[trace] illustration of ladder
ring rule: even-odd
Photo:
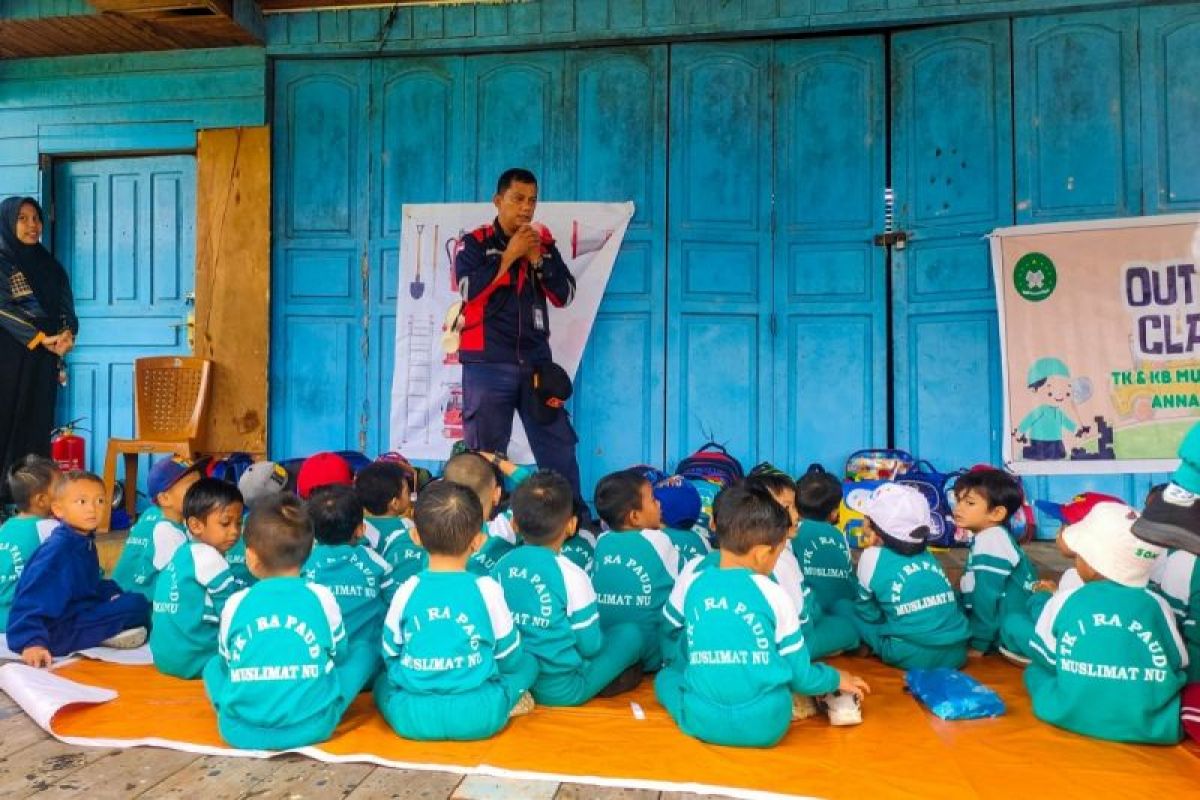
[[[407,318],[407,358],[406,365],[405,424],[404,441],[430,443],[430,408],[434,405],[432,401],[433,369],[432,356],[436,327],[433,315],[412,315]]]

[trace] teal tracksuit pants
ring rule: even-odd
[[[301,713],[289,715],[290,722],[279,725],[262,725],[240,719],[222,708],[221,699],[229,682],[222,658],[218,655],[209,660],[203,672],[203,679],[207,693],[217,712],[219,732],[225,741],[237,748],[264,750],[283,750],[316,744],[329,739],[352,701],[366,685],[378,667],[378,657],[373,648],[363,644],[351,646],[345,660],[336,666],[335,673],[340,687],[339,702],[320,708],[313,708],[308,716]]]
[[[673,667],[665,667],[657,675],[655,681],[655,695],[684,733],[708,743],[731,746],[764,748],[773,746],[783,737],[791,724],[792,710],[792,693],[785,687],[779,687],[760,695],[745,703],[734,706],[717,703],[695,692],[687,692],[683,671]]]
[[[614,626],[604,631],[604,649],[592,659],[586,659],[580,668],[574,671],[562,673],[540,673],[530,691],[538,704],[549,706],[578,706],[593,698],[624,671],[639,661],[643,650],[643,637],[639,626],[627,623]]]
[[[511,711],[523,693],[529,690],[538,675],[538,664],[527,652],[511,655],[517,661],[512,671],[498,672],[496,676],[482,685],[465,692],[430,694],[405,691],[394,685],[384,670],[375,681],[375,701],[383,716],[397,733],[404,738],[423,741],[454,740],[468,741],[490,738],[504,727]]]

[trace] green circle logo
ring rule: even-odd
[[[1049,297],[1055,289],[1057,280],[1056,269],[1050,258],[1043,253],[1033,252],[1023,256],[1018,260],[1013,274],[1014,288],[1021,297],[1032,302],[1039,302]]]

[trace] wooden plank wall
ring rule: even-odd
[[[270,310],[270,130],[264,126],[199,131],[197,151],[196,299],[195,354],[214,361],[213,382],[199,450],[206,453],[240,451],[266,455],[267,389]]]

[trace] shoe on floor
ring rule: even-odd
[[[1031,659],[1014,652],[1002,646],[998,646],[998,653],[1008,662],[1021,667],[1031,664]]]
[[[828,694],[821,695],[816,698],[817,704],[828,716],[832,726],[845,726],[861,724],[862,720],[860,701],[856,695],[839,691]]]
[[[144,627],[138,627],[125,630],[101,642],[100,646],[118,649],[134,649],[140,647],[146,642],[147,636],[147,629]]]
[[[796,694],[792,694],[792,713],[791,720],[796,721],[806,719],[816,715],[819,713],[817,706],[812,697],[806,695]]]
[[[527,714],[534,710],[535,706],[534,699],[528,691],[523,693],[511,710],[509,716],[510,718]]]
[[[613,697],[631,691],[639,686],[644,676],[644,672],[639,662],[635,663],[622,672],[607,685],[597,693],[597,697]]]
[[[1179,549],[1195,554],[1200,555],[1200,502],[1193,500],[1190,504],[1184,505],[1166,499],[1163,492],[1154,492],[1150,496],[1141,515],[1132,525],[1132,533],[1139,539],[1161,547]]]

